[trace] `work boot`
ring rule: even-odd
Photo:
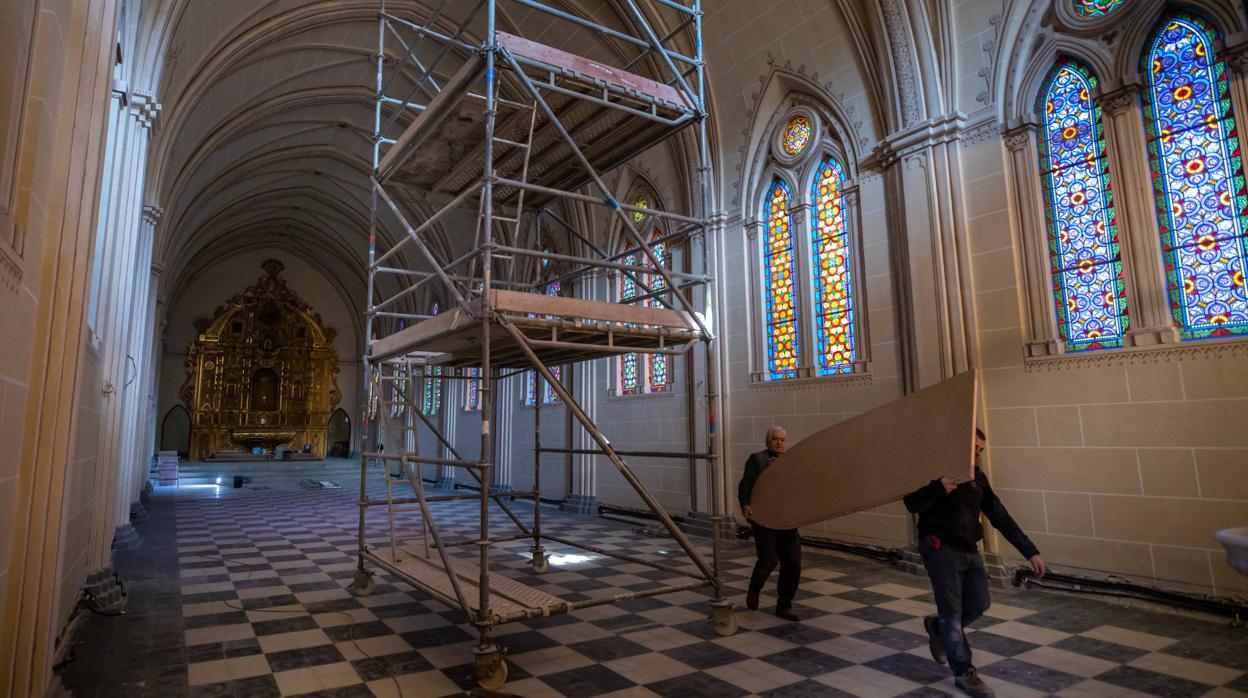
[[[797,622],[801,618],[793,611],[791,602],[781,602],[777,604],[775,615],[789,621]]]
[[[759,605],[759,591],[751,590],[747,590],[746,604],[750,610],[757,610]]]
[[[923,621],[924,627],[928,635],[930,652],[935,662],[942,665],[946,663],[946,653],[938,634],[939,620],[937,616],[928,616]]]
[[[955,686],[967,694],[976,698],[993,698],[995,693],[978,675],[976,668],[971,667],[963,674],[955,677]]]

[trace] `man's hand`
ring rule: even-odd
[[[946,493],[951,493],[960,485],[969,481],[969,478],[960,478],[946,475],[941,477],[940,481],[944,488]]]
[[[1039,554],[1035,554],[1029,560],[1035,579],[1042,579],[1045,575],[1047,571],[1046,565]]]
[[[744,516],[747,520],[752,520],[752,507],[748,504],[744,504],[741,508]]]

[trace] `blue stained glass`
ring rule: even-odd
[[[543,382],[543,404],[555,404],[559,402],[559,398],[550,382]],[[551,372],[556,380],[561,380],[561,366],[550,367]]]
[[[1248,231],[1248,195],[1225,63],[1216,57],[1212,48],[1220,33],[1202,17],[1182,12],[1162,23],[1143,62],[1150,78],[1144,106],[1160,233],[1172,311],[1185,339],[1196,339],[1248,334],[1248,295],[1245,288],[1246,235]]]
[[[1071,60],[1062,60],[1051,70],[1037,104],[1043,126],[1038,136],[1053,289],[1059,331],[1068,351],[1121,347],[1129,322],[1112,189],[1107,168],[1100,108],[1092,99],[1097,79],[1083,66]]]
[[[620,359],[619,378],[620,394],[625,395],[635,394],[639,391],[640,375],[638,369],[640,355],[636,353],[624,354]],[[640,294],[634,277],[626,273],[620,273],[620,301],[627,303]],[[623,265],[636,265],[638,252],[634,252],[620,260]]]
[[[480,409],[481,368],[474,367],[467,369],[467,375],[473,378],[465,382],[467,384],[465,400],[465,409],[469,411],[476,411]]]
[[[528,406],[532,406],[536,404],[536,395],[537,373],[535,370],[531,370],[526,373],[525,384],[525,394],[524,405]]]
[[[1077,11],[1082,15],[1086,17],[1097,17],[1106,15],[1117,9],[1123,4],[1123,0],[1074,0],[1074,5]]]
[[[440,365],[433,367],[425,367],[422,396],[421,412],[428,416],[436,415],[441,405],[441,394],[442,382],[440,378],[443,369]]]

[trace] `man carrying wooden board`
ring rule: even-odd
[[[746,462],[743,476],[738,487],[738,495],[743,514],[752,526],[758,558],[751,576],[746,602],[749,609],[756,610],[759,604],[759,594],[778,562],[780,569],[777,591],[778,600],[775,614],[780,617],[792,621],[800,620],[792,608],[792,602],[797,590],[801,569],[801,548],[797,529],[775,529],[765,527],[753,520],[753,512],[750,504],[753,488],[759,476],[786,448],[787,434],[783,428],[774,426],[767,430],[765,438],[765,450],[752,454]]]
[[[979,468],[981,455],[987,444],[983,430],[976,429],[973,478],[945,475],[905,496],[903,501],[910,512],[918,514],[918,547],[932,584],[938,615],[925,618],[924,624],[929,636],[929,648],[935,661],[943,664],[947,661],[955,676],[955,685],[970,695],[979,697],[995,695],[979,676],[971,661],[971,652],[964,629],[983,614],[990,604],[988,577],[977,545],[984,535],[979,519],[981,511],[996,529],[1029,561],[1036,577],[1044,577],[1045,565],[1036,547],[1012,518],[990,486],[986,476]]]

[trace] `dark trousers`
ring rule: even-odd
[[[758,559],[754,567],[749,586],[750,591],[759,593],[778,563],[780,567],[777,594],[780,606],[790,605],[797,590],[801,569],[801,550],[797,529],[780,530],[767,528],[751,521]]]
[[[963,675],[972,665],[971,652],[964,629],[980,617],[990,606],[988,579],[982,558],[978,552],[970,553],[959,552],[943,545],[936,549],[925,540],[919,543],[919,550],[931,582],[938,613],[939,637],[945,649],[950,667],[956,675]]]

